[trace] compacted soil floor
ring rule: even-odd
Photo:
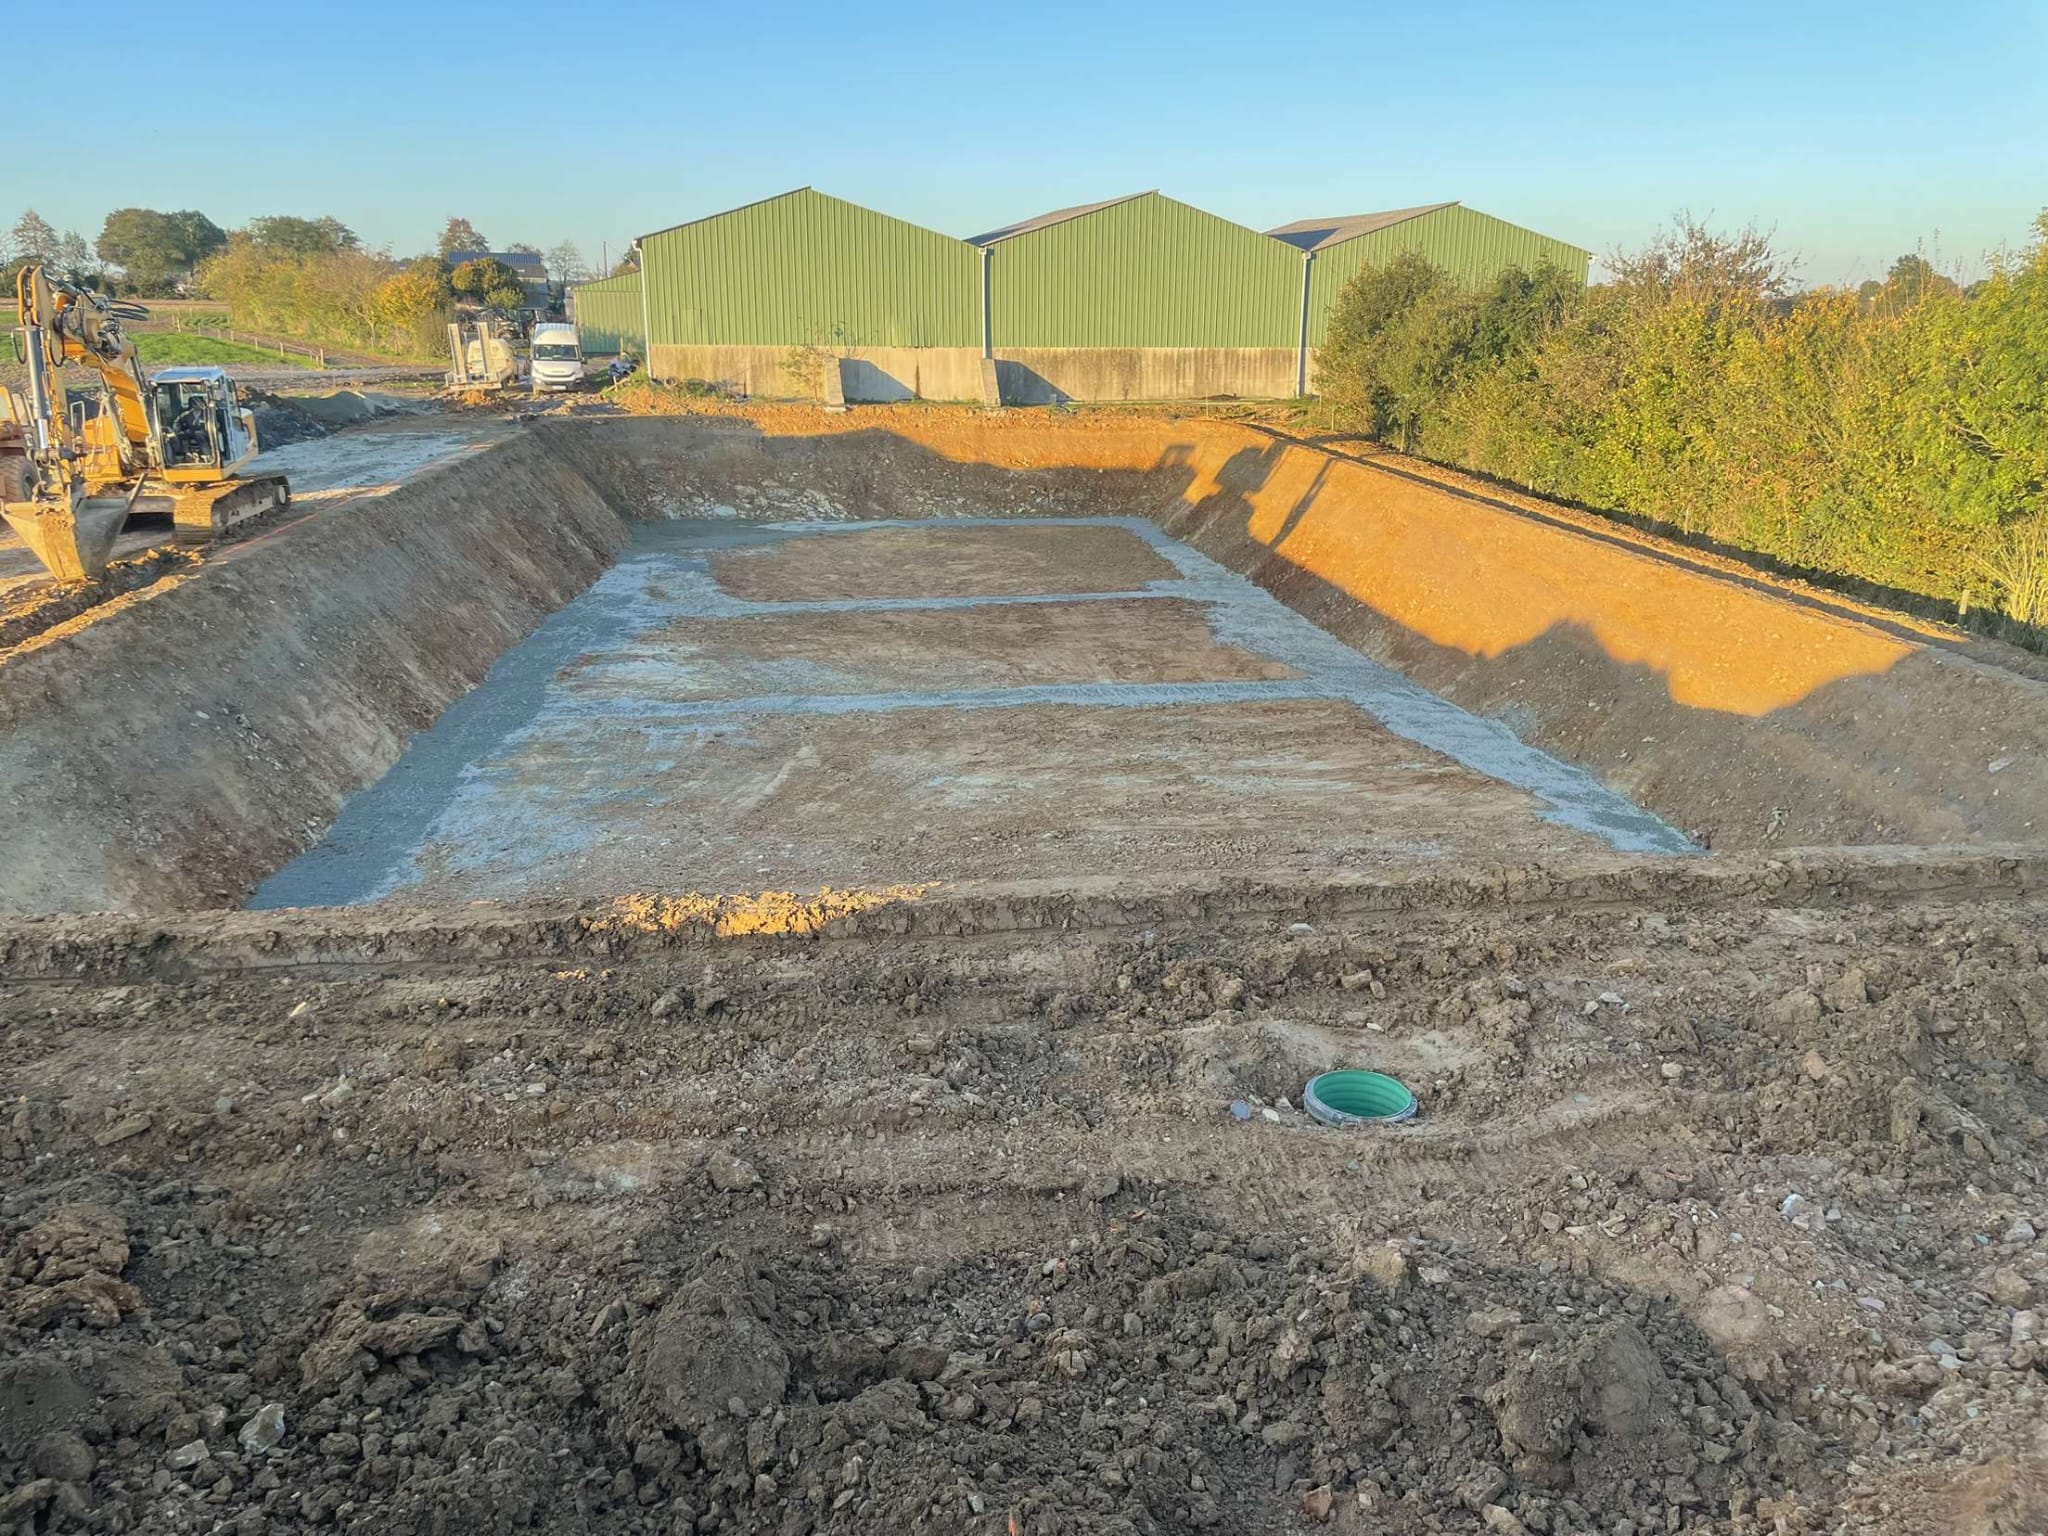
[[[1153,897],[838,895],[818,901],[629,901],[531,909],[213,914],[181,923],[52,918],[1,932],[0,1530],[208,1533],[1169,1532],[1543,1533],[2036,1532],[2047,1529],[2048,929],[2039,858],[1869,853],[1750,863],[1594,855],[1576,865],[1375,882],[1178,886]],[[1422,1100],[1410,1124],[1338,1132],[1300,1112],[1306,1077],[1332,1065],[1396,1072]]]
[[[1680,834],[1592,779],[1346,648],[1257,587],[1139,519],[948,519],[890,523],[668,523],[641,527],[628,557],[496,663],[487,681],[422,734],[386,778],[351,801],[324,841],[264,884],[258,906],[605,896],[634,890],[795,888],[886,882],[1097,878],[1139,871],[1372,871],[1463,856],[1520,857],[1604,848],[1689,852]]]

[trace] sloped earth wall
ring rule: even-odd
[[[537,441],[518,439],[404,483],[388,494],[294,526],[109,603],[0,655],[0,911],[143,910],[237,905],[258,880],[322,833],[347,797],[379,778],[416,733],[482,678],[495,658],[593,580],[628,537],[620,517]]]
[[[2016,653],[1705,563],[1698,557],[1220,421],[1130,413],[992,413],[907,407],[847,412],[771,407],[687,417],[551,421],[348,512],[286,529],[0,653],[0,910],[133,910],[230,905],[322,834],[346,798],[365,787],[501,654],[612,562],[638,517],[711,516],[775,519],[1140,514],[1260,583],[1337,636],[1538,746],[1579,764],[1712,848],[2037,841],[2048,796],[2048,691]]]

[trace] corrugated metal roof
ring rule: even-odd
[[[1265,231],[1268,235],[1304,250],[1321,250],[1420,216],[1458,205],[1453,201],[1401,209],[1319,219],[1304,219]]]
[[[652,237],[757,207],[813,190],[807,185],[730,208],[660,228],[635,237],[635,244]]]
[[[984,234],[968,237],[968,244],[985,246],[1039,230],[1147,196],[1155,195],[1155,189],[1090,203],[1054,210]]]
[[[991,337],[998,348],[1293,348],[1298,340],[1302,269],[1298,253],[1261,233],[1160,194],[1140,194],[1031,232],[1031,236],[983,247],[989,254]]]
[[[806,188],[642,237],[650,346],[813,346],[822,348],[972,346],[980,342],[980,254],[963,240]]]

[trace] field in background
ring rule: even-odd
[[[315,365],[312,359],[206,335],[182,332],[145,331],[135,336],[138,351],[145,365],[151,368],[179,365],[215,364],[224,366],[243,364],[276,367],[310,368]]]
[[[230,321],[228,307],[219,301],[182,299],[151,299],[140,301],[148,311],[148,317],[136,328],[181,330],[226,328]]]

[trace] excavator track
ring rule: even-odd
[[[187,547],[202,545],[230,536],[237,536],[286,510],[291,503],[287,478],[279,474],[244,478],[222,485],[191,489],[179,487],[175,490],[172,511],[177,544]]]

